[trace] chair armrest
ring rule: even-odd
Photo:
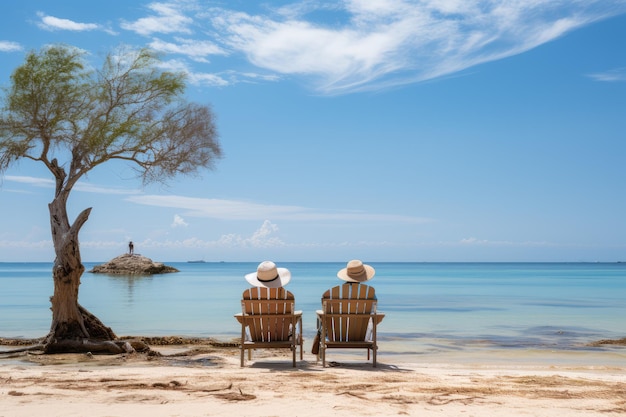
[[[383,320],[385,316],[385,314],[384,313],[376,312],[377,322],[377,324],[380,324]]]

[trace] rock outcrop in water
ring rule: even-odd
[[[88,272],[95,273],[122,275],[148,275],[168,273],[179,272],[179,270],[175,268],[162,263],[154,262],[149,258],[136,254],[124,254],[115,258],[104,264],[98,265]]]

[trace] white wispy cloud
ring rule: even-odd
[[[249,72],[239,72],[229,71],[229,73],[236,77],[239,81],[248,82],[254,82],[259,80],[273,82],[278,81],[282,78],[280,76],[271,74],[261,74]]]
[[[153,206],[184,209],[187,216],[212,218],[228,220],[242,220],[277,219],[299,221],[319,221],[326,220],[343,221],[347,220],[358,221],[383,221],[417,223],[423,223],[431,221],[430,219],[407,216],[371,213],[360,211],[337,210],[329,211],[297,206],[263,204],[239,200],[231,200],[198,198],[178,196],[148,195],[129,196],[126,200],[138,204]]]
[[[12,52],[21,51],[23,48],[19,43],[10,41],[1,41],[0,39],[0,52]]]
[[[79,182],[74,186],[74,190],[84,192],[103,194],[110,194],[127,195],[140,193],[137,190],[114,187],[105,187],[83,182]],[[32,186],[46,188],[55,188],[55,181],[48,178],[25,176],[15,176],[7,175],[3,179],[10,182],[15,182],[23,184],[27,184]]]
[[[149,47],[160,52],[185,55],[196,61],[204,62],[208,62],[207,57],[211,55],[226,55],[227,51],[222,48],[211,41],[206,40],[202,41],[180,38],[176,37],[173,42],[169,42],[159,39],[155,39],[148,44]]]
[[[483,239],[479,239],[472,237],[468,238],[464,238],[457,242],[447,243],[447,245],[453,245],[476,246],[507,246],[536,247],[555,246],[555,244],[553,243],[542,241],[498,241]]]
[[[135,189],[130,189],[114,187],[105,187],[82,182],[79,182],[75,185],[74,190],[84,192],[103,194],[129,195],[140,193]]]
[[[251,72],[240,72],[232,70],[228,70],[216,73],[203,72],[196,69],[187,61],[183,59],[168,59],[160,62],[159,67],[163,70],[167,71],[184,73],[189,83],[193,85],[216,87],[223,87],[240,83],[274,82],[280,80],[280,76],[273,74],[262,74]],[[183,53],[184,49],[178,49],[179,53]],[[196,61],[202,61],[202,59],[192,59]]]
[[[41,20],[36,24],[42,29],[51,31],[58,30],[80,31],[84,31],[99,30],[104,28],[98,24],[92,23],[81,23],[73,21],[68,19],[62,18],[46,15],[42,12],[38,12],[37,15]]]
[[[420,217],[390,214],[369,213],[365,211],[349,210],[326,210],[290,205],[277,205],[257,203],[243,200],[230,200],[201,198],[170,195],[145,195],[136,189],[102,186],[84,182],[78,182],[74,187],[74,191],[110,195],[126,195],[125,200],[137,204],[159,207],[175,208],[185,210],[185,216],[231,220],[264,220],[269,218],[296,221],[383,221],[405,223],[431,223],[433,219]],[[4,177],[4,181],[26,184],[36,187],[51,188],[55,186],[54,180],[38,177],[8,175]],[[176,214],[172,227],[186,225],[182,216]]]
[[[141,18],[133,22],[122,21],[120,26],[124,29],[136,32],[141,35],[150,35],[154,33],[160,33],[164,34],[175,33],[181,33],[188,34],[192,33],[190,27],[193,23],[193,19],[185,15],[181,12],[183,6],[178,2],[159,2],[152,3],[147,7],[154,13],[150,16]]]
[[[25,176],[16,176],[6,175],[3,179],[10,182],[14,182],[31,185],[37,187],[50,188],[54,187],[55,183],[53,179],[37,177]]]
[[[425,81],[457,73],[483,63],[501,59],[525,52],[599,20],[626,12],[626,0],[572,0],[568,1],[540,0],[521,1],[465,0],[392,0],[292,1],[276,6],[266,2],[254,13],[231,9],[228,2],[217,3],[206,0],[163,0],[146,5],[147,15],[131,21],[123,20],[119,24],[122,29],[153,38],[146,42],[148,46],[163,53],[179,55],[196,64],[192,67],[185,62],[187,75],[191,84],[223,87],[242,82],[276,81],[288,77],[298,77],[320,93],[328,95],[377,90]],[[103,28],[96,23],[82,23],[41,14],[40,26],[49,30],[93,30]],[[246,69],[223,69],[218,72],[203,69],[212,56],[228,57],[239,66],[241,57],[247,60]],[[624,74],[619,71],[593,74],[592,78],[604,81],[620,81]],[[16,47],[9,44],[4,48]]]
[[[232,84],[232,82],[226,79],[219,74],[203,73],[190,71],[186,74],[190,83],[195,85],[199,85],[219,87],[227,86]]]
[[[610,82],[617,82],[626,81],[626,67],[622,67],[603,72],[595,73],[589,75],[589,77],[597,81]]]
[[[196,85],[200,85],[218,87],[226,86],[231,84],[231,81],[219,74],[196,72],[191,67],[186,61],[175,59],[163,61],[159,64],[161,69],[167,71],[184,73],[191,84]]]
[[[566,3],[547,0],[496,2],[481,0],[452,1],[382,0],[345,0],[335,8],[338,18],[331,24],[316,23],[310,19],[312,3],[306,1],[306,7],[289,7],[288,12],[263,15],[252,15],[236,11],[212,9],[211,20],[229,47],[244,54],[256,66],[284,74],[294,74],[315,78],[318,91],[331,94],[383,88],[431,79],[458,72],[476,65],[521,53],[557,38],[573,30],[614,14],[626,12],[625,1],[575,0]],[[328,13],[333,11],[327,3],[320,6]]]

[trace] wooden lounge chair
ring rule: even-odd
[[[302,319],[302,312],[294,310],[295,300],[293,294],[283,288],[264,288],[254,287],[244,291],[242,297],[242,313],[234,315],[241,325],[241,342],[240,346],[241,356],[241,366],[244,367],[244,352],[248,349],[248,360],[252,358],[252,349],[261,348],[279,348],[292,350],[293,366],[296,367],[296,353],[297,345],[300,345],[300,359],[303,360]]]
[[[374,288],[364,284],[356,283],[347,283],[332,288],[324,293],[322,299],[322,310],[317,311],[318,328],[321,330],[318,359],[321,355],[323,367],[326,367],[326,350],[334,348],[345,348],[354,349],[363,348],[367,349],[367,360],[370,361],[370,350],[372,354],[373,368],[377,363],[377,326],[385,316],[376,311],[377,301]]]

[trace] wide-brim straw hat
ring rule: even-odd
[[[285,286],[291,280],[291,274],[289,270],[285,268],[280,268],[276,267],[275,263],[271,261],[263,261],[258,266],[256,272],[250,273],[245,275],[245,279],[252,285],[257,287],[274,288],[279,288]]]
[[[338,278],[348,282],[364,282],[369,280],[373,278],[375,274],[375,270],[372,266],[365,264],[359,260],[352,260],[347,263],[347,267],[340,270],[337,274]]]

